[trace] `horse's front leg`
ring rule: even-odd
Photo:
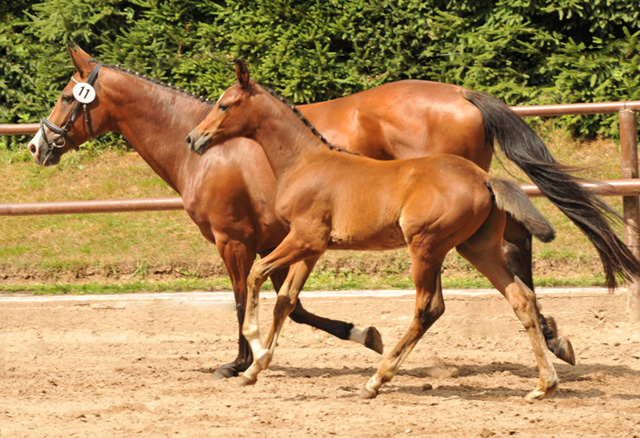
[[[256,256],[256,251],[237,241],[230,241],[227,239],[217,238],[216,243],[219,253],[225,265],[231,281],[234,295],[238,325],[238,355],[234,361],[217,367],[213,374],[213,378],[222,379],[236,376],[247,369],[252,362],[253,358],[251,350],[247,341],[242,334],[242,330],[245,314],[245,307],[247,296],[247,278]]]
[[[290,267],[288,276],[279,291],[273,313],[273,319],[267,339],[266,346],[263,346],[258,334],[257,341],[249,337],[253,336],[253,332],[247,331],[246,335],[254,352],[255,360],[243,375],[244,379],[243,384],[253,384],[257,379],[257,374],[262,370],[267,369],[273,357],[279,335],[283,326],[284,322],[294,309],[300,292],[319,257],[317,256],[312,258],[303,260],[294,264]],[[257,316],[257,309],[255,312]]]

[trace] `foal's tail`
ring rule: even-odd
[[[507,179],[492,176],[487,183],[487,185],[493,194],[498,208],[509,213],[516,221],[520,223],[534,236],[543,242],[549,242],[555,238],[555,232],[552,226],[546,218],[537,210],[528,197],[522,190],[518,184]]]
[[[487,147],[492,147],[495,138],[508,159],[518,165],[539,188],[543,194],[565,214],[587,237],[591,241],[598,253],[604,268],[607,286],[612,290],[616,285],[616,274],[620,274],[627,279],[640,276],[640,263],[625,244],[620,240],[612,229],[607,218],[622,221],[621,217],[604,201],[579,184],[580,179],[566,172],[567,168],[556,161],[538,135],[514,112],[505,104],[499,100],[481,92],[465,90],[462,95],[480,110],[483,117]]]

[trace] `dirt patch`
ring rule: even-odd
[[[640,437],[640,324],[627,321],[625,293],[542,294],[539,299],[545,314],[554,316],[563,335],[571,337],[579,363],[574,367],[556,361],[556,368],[561,382],[558,392],[550,398],[533,403],[524,402],[523,396],[536,385],[537,372],[529,341],[505,300],[497,294],[482,296],[446,296],[447,312],[428,332],[401,368],[400,374],[384,387],[376,400],[358,400],[357,393],[378,366],[381,356],[352,343],[341,341],[316,330],[290,322],[285,325],[273,363],[253,387],[238,387],[235,381],[212,380],[211,369],[236,357],[236,329],[234,303],[194,299],[187,293],[176,299],[132,300],[126,296],[113,300],[56,301],[0,302],[0,432],[2,437],[93,437],[134,436],[225,437],[248,436],[272,437],[305,436],[383,437],[413,436],[470,437]],[[323,315],[378,327],[388,347],[394,344],[408,327],[413,307],[413,297],[359,298],[333,296],[305,299],[307,309]],[[266,329],[274,296],[266,292],[261,307],[262,321]]]

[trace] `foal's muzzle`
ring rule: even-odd
[[[199,155],[203,155],[211,141],[211,134],[199,135],[196,130],[194,130],[186,136],[186,141],[188,146],[191,151],[196,153]]]

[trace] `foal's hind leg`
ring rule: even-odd
[[[517,276],[533,291],[534,289],[532,273],[532,237],[530,232],[526,228],[516,221],[508,214],[504,234],[504,239],[502,247],[504,257],[510,271]],[[566,337],[558,338],[555,322],[551,317],[547,320],[543,314],[538,311],[538,322],[543,333],[548,347],[552,353],[562,360],[572,365],[575,365],[575,357],[571,343]]]
[[[412,251],[412,268],[414,280],[416,287],[416,299],[414,316],[408,330],[391,352],[385,356],[375,375],[371,377],[360,393],[360,398],[375,398],[382,384],[389,381],[396,375],[399,368],[403,362],[429,327],[444,313],[444,302],[440,285],[440,269],[441,263],[429,263],[414,256]]]
[[[526,396],[527,399],[538,399],[554,393],[557,388],[558,380],[546,343],[538,322],[535,295],[520,279],[509,271],[501,253],[500,246],[498,242],[492,246],[487,246],[482,242],[474,241],[474,238],[457,247],[459,253],[470,262],[491,281],[494,286],[506,297],[526,330],[533,348],[539,371],[539,382],[537,388]]]

